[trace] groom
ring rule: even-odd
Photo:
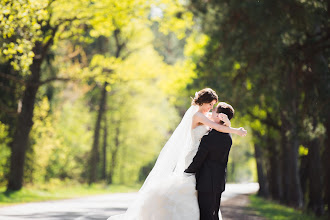
[[[201,141],[199,148],[192,162],[184,172],[187,173],[196,173],[196,189],[198,192],[198,201],[200,212],[200,220],[218,220],[219,218],[218,214],[220,206],[221,194],[225,190],[226,174],[226,170],[229,152],[232,144],[231,134],[219,132],[213,129],[209,134],[204,136]],[[212,118],[217,123],[221,123],[217,113],[223,113],[227,115],[229,120],[234,116],[234,110],[232,106],[224,102],[220,102],[217,106],[215,110],[212,111]]]

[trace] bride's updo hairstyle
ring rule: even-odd
[[[192,100],[192,105],[198,105],[200,106],[204,104],[205,103],[210,103],[214,100],[218,101],[218,96],[215,91],[209,88],[207,88],[200,90],[201,91],[195,93],[195,97]]]

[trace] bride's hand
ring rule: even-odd
[[[243,136],[243,137],[247,135],[247,131],[242,127],[241,127],[237,129],[237,133],[236,134],[240,135],[238,136]]]
[[[231,123],[230,122],[228,123],[224,122],[226,123],[222,124],[228,127],[231,127]]]
[[[230,127],[231,125],[231,124],[230,120],[229,120],[227,115],[223,113],[221,113],[217,116],[221,119],[220,120],[224,122],[224,125]]]

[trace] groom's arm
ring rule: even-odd
[[[189,166],[184,172],[187,173],[196,173],[197,171],[201,166],[205,160],[208,154],[208,151],[207,146],[200,145],[200,146],[192,162]]]

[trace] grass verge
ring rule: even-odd
[[[268,220],[325,220],[328,218],[326,217],[316,217],[315,215],[304,213],[301,211],[293,208],[278,204],[278,203],[271,201],[258,197],[256,195],[252,195],[248,198],[250,198],[250,208],[256,211],[258,215],[265,217]]]
[[[22,203],[53,200],[63,199],[74,198],[93,195],[105,194],[109,193],[132,192],[137,191],[142,186],[140,185],[125,186],[121,185],[109,185],[109,186],[102,184],[94,184],[90,186],[86,184],[87,185],[77,184],[62,184],[64,185],[49,186],[51,187],[43,186],[29,186],[25,187],[19,191],[7,192],[5,187],[0,187],[0,207],[10,205]]]

